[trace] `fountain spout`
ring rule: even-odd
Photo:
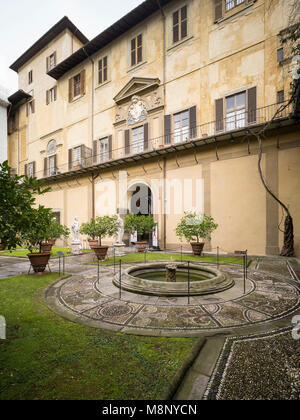
[[[166,282],[176,282],[176,273],[177,269],[176,264],[169,264],[167,265],[166,266]]]

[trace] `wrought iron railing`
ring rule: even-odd
[[[149,139],[143,144],[136,145],[131,142],[130,147],[126,146],[112,149],[108,152],[103,152],[96,155],[82,158],[80,164],[76,165],[68,163],[57,165],[53,174],[48,171],[46,175],[43,170],[36,173],[36,178],[43,178],[91,167],[100,164],[106,164],[117,160],[142,155],[140,154],[155,151],[178,145],[183,145],[192,141],[201,140],[205,143],[207,139],[229,133],[235,133],[246,130],[251,130],[252,127],[270,122],[288,118],[292,111],[292,104],[284,103],[274,104],[251,111],[241,110],[234,113],[229,113],[222,120],[213,121],[197,126],[182,129],[182,134],[177,130],[167,135]],[[175,140],[180,139],[180,141]]]

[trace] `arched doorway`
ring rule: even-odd
[[[128,191],[128,204],[129,212],[134,214],[141,215],[153,215],[153,195],[150,187],[144,181],[135,182],[129,186]],[[149,247],[153,247],[153,236],[151,232],[150,234],[146,234],[140,239],[148,241]]]

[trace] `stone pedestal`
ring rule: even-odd
[[[118,257],[125,255],[125,251],[124,253],[125,247],[126,245],[122,243],[123,244],[115,244],[113,245],[115,252],[115,256]]]
[[[168,264],[170,265],[166,265],[166,282],[176,282],[176,265],[172,264]]]
[[[74,241],[71,243],[72,253],[72,254],[76,255],[80,255],[81,253],[81,245],[80,241]]]

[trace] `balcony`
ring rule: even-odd
[[[193,128],[183,129],[181,133],[177,131],[167,135],[134,144],[130,143],[130,149],[128,146],[114,149],[109,153],[107,152],[101,153],[97,156],[92,156],[91,149],[85,147],[84,157],[56,167],[52,173],[48,172],[46,176],[43,172],[37,173],[37,178],[47,178],[57,180],[67,177],[73,177],[85,173],[90,173],[107,168],[116,168],[121,165],[142,161],[145,159],[162,156],[179,151],[190,149],[212,143],[219,143],[224,140],[233,140],[251,134],[251,130],[255,130],[268,122],[268,128],[273,128],[294,123],[292,119],[293,104],[286,103],[274,104],[248,112],[244,110],[240,110],[235,113],[228,114],[224,119],[203,124]]]

